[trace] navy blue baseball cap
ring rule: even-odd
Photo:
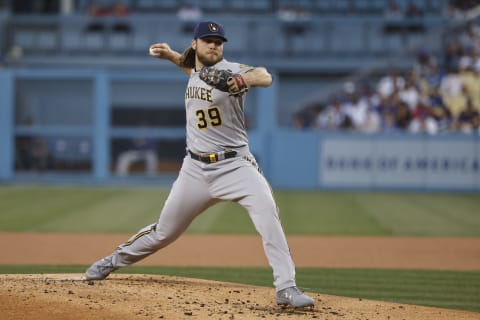
[[[197,24],[194,30],[194,39],[202,38],[212,36],[214,36],[222,38],[224,42],[228,41],[226,37],[225,38],[225,34],[223,26],[215,22],[211,21],[205,21]]]

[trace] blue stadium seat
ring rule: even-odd
[[[61,44],[61,50],[65,52],[68,52],[75,51],[81,48],[82,44],[82,38],[81,33],[83,29],[77,26],[71,25],[67,25],[69,26],[64,26],[61,31],[61,35],[62,39]]]
[[[87,50],[99,51],[106,48],[106,44],[105,42],[106,38],[104,33],[102,32],[85,32],[83,35],[82,42],[83,48]]]
[[[279,8],[289,8],[287,7],[301,8],[308,11],[314,10],[313,0],[300,0],[296,1],[284,0],[280,0],[277,2]],[[324,1],[327,2],[329,1]]]
[[[226,4],[224,1],[220,0],[205,0],[200,2],[199,4],[203,10],[210,11],[226,11]]]
[[[52,31],[46,31],[38,30],[40,31],[28,30],[16,30],[14,37],[14,41],[15,45],[20,47],[26,51],[52,51],[57,49],[57,44],[58,44],[56,32]]]
[[[58,42],[57,39],[57,32],[56,30],[54,31],[39,31],[37,34],[37,49],[42,50],[47,50],[52,51],[57,49]]]
[[[335,35],[332,37],[331,48],[332,52],[349,52],[350,54],[361,53],[364,49],[365,51],[364,44],[363,30],[354,28],[350,25],[342,25],[338,24],[333,27],[329,31]]]
[[[351,11],[352,9],[352,2],[349,0],[334,0],[336,1],[331,1],[330,7],[331,5],[332,10],[338,13],[347,13]]]
[[[25,50],[34,49],[35,47],[35,32],[32,30],[15,30],[14,33],[14,45],[22,48]]]
[[[271,4],[269,0],[258,0],[254,1],[248,0],[231,0],[230,5],[231,8],[235,10],[239,10],[253,12],[267,12],[271,10]]]
[[[159,12],[159,13],[167,11],[174,11],[178,9],[179,1],[173,0],[164,0],[160,1],[152,0],[136,0],[136,2],[134,6],[133,5],[134,10],[144,12]]]
[[[383,14],[385,7],[387,2],[384,0],[357,0],[353,1],[353,10],[351,10],[355,13],[364,14],[375,14],[379,15]]]

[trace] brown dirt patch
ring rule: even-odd
[[[308,310],[283,309],[275,305],[273,289],[252,286],[174,277],[142,275],[113,275],[109,280],[92,282],[78,280],[80,275],[0,275],[0,314],[7,319],[66,319],[70,320],[91,319],[233,319],[319,319],[363,320],[388,319],[394,320],[407,319],[438,320],[478,320],[480,314],[476,313],[407,305],[325,295],[312,294],[316,301],[316,308]]]
[[[323,237],[289,236],[288,241],[297,267],[369,268],[425,269],[446,270],[480,270],[480,238],[423,238],[401,237]],[[121,243],[127,240],[130,235],[124,234],[77,234],[43,233],[0,233],[0,243],[9,244],[2,247],[2,255],[0,255],[0,264],[45,264],[52,265],[81,264],[88,265],[102,257],[109,254]],[[175,242],[139,263],[139,265],[178,266],[236,266],[245,267],[268,266],[259,235],[184,235]]]
[[[312,294],[316,301],[316,307],[312,310],[300,310],[282,309],[275,305],[273,288],[268,288],[175,277],[113,274],[107,281],[90,282],[81,280],[81,275],[57,275],[0,275],[0,314],[2,319],[150,319],[305,319],[378,320],[382,319],[461,320],[480,320],[479,313],[416,306],[333,296]],[[374,268],[390,268],[460,270],[480,270],[480,239],[468,238],[389,238],[367,237],[305,237],[289,236],[289,242],[297,267]],[[110,235],[26,233],[0,233],[0,243],[9,244],[1,248],[0,264],[89,264],[107,254],[131,235],[122,234]],[[176,242],[141,262],[140,265],[189,266],[268,266],[259,236],[222,236],[184,235]]]

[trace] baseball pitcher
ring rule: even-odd
[[[126,242],[122,244],[110,255],[94,263],[86,272],[86,278],[90,280],[102,280],[118,268],[130,265],[154,253],[176,240],[187,228],[194,218],[211,206],[221,201],[235,201],[244,207],[248,213],[262,239],[266,256],[273,270],[277,304],[298,307],[314,306],[314,301],[297,288],[295,280],[295,269],[271,189],[249,149],[244,117],[244,100],[248,90],[253,87],[268,87],[272,82],[272,77],[264,67],[253,67],[227,61],[223,57],[224,44],[227,40],[224,29],[220,24],[210,21],[197,24],[191,45],[181,54],[173,50],[165,43],[154,44],[150,48],[150,56],[171,61],[187,74],[189,78],[185,94],[186,128],[186,155],[177,179],[174,183],[157,222],[142,229]]]

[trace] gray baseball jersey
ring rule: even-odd
[[[194,155],[187,153],[178,177],[174,183],[157,222],[142,229],[125,243],[119,246],[112,256],[112,262],[115,267],[127,266],[146,257],[171,243],[183,233],[196,216],[220,201],[236,201],[245,208],[261,237],[267,258],[273,270],[275,287],[278,291],[295,285],[295,268],[280,221],[277,209],[270,186],[260,171],[254,158],[249,150],[243,108],[245,94],[234,96],[211,87],[199,79],[198,72],[192,71],[187,87],[185,97],[187,124],[187,149],[197,154],[218,154],[227,150],[236,150],[235,156],[227,158],[213,158],[211,163],[192,158]],[[236,74],[246,72],[254,68],[222,60],[214,66],[220,69],[229,69]]]
[[[185,96],[185,102],[187,118],[187,148],[193,152],[200,153],[218,152],[225,149],[246,147],[248,143],[243,109],[244,99],[244,95],[230,95],[224,92],[214,89],[199,78],[199,73],[192,70]],[[216,64],[215,67],[222,70],[229,70],[234,73],[243,73],[253,69],[251,67],[229,62],[224,59]]]

